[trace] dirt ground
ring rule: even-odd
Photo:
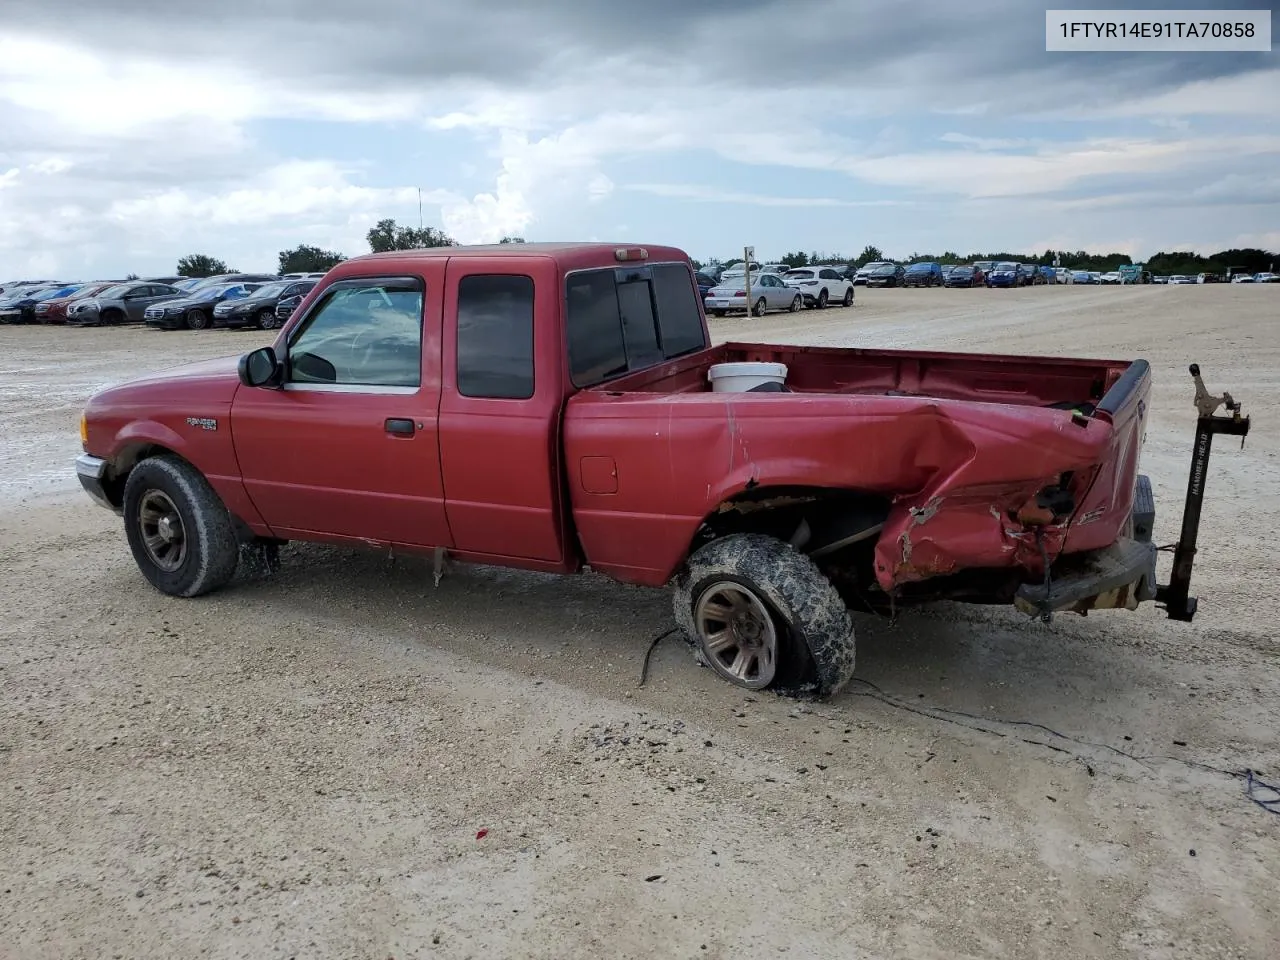
[[[1194,286],[862,291],[852,309],[712,322],[716,339],[1148,358],[1157,381],[1143,467],[1156,488],[1158,541],[1176,539],[1195,419],[1187,363],[1199,362],[1210,389],[1232,391],[1256,422],[1245,449],[1226,439],[1214,449],[1195,588],[1202,605],[1194,625],[1171,623],[1154,607],[1033,623],[1011,610],[939,605],[887,620],[859,617],[859,674],[890,698],[861,683],[824,704],[742,694],[670,641],[656,648],[646,686],[636,686],[648,641],[671,624],[668,595],[588,577],[572,579],[459,567],[433,588],[429,562],[291,544],[282,573],[191,602],[162,597],[136,572],[118,519],[80,494],[71,471],[79,405],[98,386],[185,360],[240,352],[268,335],[3,327],[0,341],[0,958],[536,957],[1179,958],[1275,958],[1280,937],[1280,819],[1249,800],[1243,781],[1213,770],[1254,769],[1280,783],[1280,643],[1275,628],[1280,587],[1280,287]]]

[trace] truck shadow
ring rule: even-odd
[[[653,638],[672,626],[670,596],[666,590],[628,587],[598,576],[560,577],[486,567],[454,566],[434,587],[430,561],[297,544],[285,549],[285,568],[273,578],[241,583],[230,591],[281,616],[303,617],[357,634],[402,638],[485,664],[615,698],[635,690],[645,652]],[[1046,626],[1007,609],[942,604],[903,611],[895,622],[867,614],[856,614],[859,676],[896,697],[913,702],[1007,720],[1036,721],[1087,737],[1122,737],[1125,729],[1150,723],[1153,712],[1167,711],[1172,726],[1189,701],[1159,701],[1183,680],[1175,665],[1136,650],[1102,617],[1061,617]],[[729,703],[745,693],[698,667],[686,645],[673,637],[655,651],[644,696],[678,711],[691,694]],[[858,714],[868,708],[857,684],[827,701],[827,707]],[[1129,621],[1129,634],[1143,628]]]

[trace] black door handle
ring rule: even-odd
[[[401,436],[410,436],[414,434],[415,426],[413,419],[393,418],[388,418],[385,422],[385,428],[388,433]]]

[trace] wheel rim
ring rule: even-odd
[[[259,322],[261,329],[272,329],[275,325],[275,315],[273,311],[268,310],[264,310],[260,312]]]
[[[846,293],[843,299],[843,302],[846,307],[850,305],[854,298],[852,290],[851,289],[846,291]]]
[[[192,329],[198,330],[205,329],[206,321],[203,311],[192,311],[188,318],[188,326]]]
[[[800,310],[802,306],[802,299],[798,294],[793,300],[790,308],[791,312],[796,312]]]
[[[762,298],[756,302],[755,313],[758,316],[763,316],[766,310],[766,305],[765,300]]]
[[[702,649],[713,669],[730,682],[752,689],[761,689],[773,681],[777,669],[778,647],[777,628],[762,600],[748,588],[734,581],[724,581],[711,584],[703,590],[695,605],[694,619]]]
[[[172,500],[162,491],[153,489],[147,491],[139,501],[137,522],[144,548],[151,562],[163,571],[172,572],[181,567],[187,556],[187,540],[181,516]]]
[[[825,289],[819,294],[818,303],[820,307],[825,307],[827,300],[827,293]]]

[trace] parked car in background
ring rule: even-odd
[[[1231,282],[1232,284],[1254,283],[1255,279],[1253,275],[1245,273],[1233,275]]]
[[[1190,285],[1195,284],[1195,280],[1189,276],[1183,275],[1172,275],[1169,279],[1169,283],[1173,285]]]
[[[1097,282],[1093,275],[1087,271],[1072,271],[1072,284],[1094,284]]]
[[[866,283],[868,287],[901,287],[905,270],[901,265],[893,263],[884,262],[867,265]]]
[[[186,288],[191,291],[195,291],[209,287],[232,283],[254,282],[261,283],[276,281],[281,278],[273,274],[247,273],[228,273],[197,279],[195,283]]]
[[[1067,268],[1059,267],[1055,268],[1056,282],[1059,284],[1073,284],[1074,280],[1075,272]]]
[[[44,301],[71,296],[84,284],[69,284],[56,287],[32,289],[28,292],[22,292],[0,305],[0,323],[8,323],[12,324],[36,322],[35,308]]]
[[[958,266],[958,264],[941,264],[941,270],[944,283],[945,287],[945,281],[950,272]]]
[[[141,278],[144,282],[174,286],[183,281],[193,279],[178,275],[169,276],[147,277]]]
[[[784,284],[797,290],[802,294],[804,305],[809,307],[824,308],[830,303],[838,302],[847,307],[853,304],[854,296],[854,286],[851,280],[841,276],[831,267],[814,266],[794,269],[783,276]]]
[[[804,298],[799,291],[787,285],[779,276],[772,274],[757,274],[752,272],[750,311],[753,316],[762,316],[769,310],[789,310],[796,313],[803,306]],[[710,291],[705,302],[707,310],[717,317],[724,317],[729,311],[748,310],[748,304],[746,286],[735,281],[725,283],[729,276],[727,271],[723,281]]]
[[[279,275],[279,279],[286,280],[301,280],[305,279],[312,280],[317,280],[321,279],[325,276],[324,272],[297,272],[293,273],[287,273]]]
[[[317,284],[317,280],[281,281],[266,283],[249,293],[247,297],[229,299],[217,304],[213,310],[213,325],[234,328],[253,326],[266,330],[277,327],[276,306],[283,297],[304,296]]]
[[[95,295],[73,303],[68,307],[67,324],[76,326],[113,325],[142,322],[146,311],[153,305],[183,296],[183,291],[171,285],[139,281],[132,281],[111,286]]]
[[[988,288],[1012,288],[1024,285],[1023,278],[1023,273],[1021,265],[1015,262],[998,262],[987,275],[985,283]]]
[[[975,261],[973,265],[982,271],[985,276],[990,274],[997,264],[997,261],[990,261],[982,260],[980,261]]]
[[[1222,277],[1218,274],[1203,272],[1197,275],[1196,280],[1198,284],[1214,283],[1218,283],[1222,282]],[[1158,278],[1155,282],[1159,282]]]
[[[1043,284],[1050,285],[1058,283],[1057,271],[1051,266],[1042,266],[1036,268],[1037,274],[1042,280]]]
[[[115,285],[121,281],[100,281],[82,286],[69,296],[42,301],[35,306],[35,318],[38,322],[46,324],[65,324],[68,311],[76,302],[87,299]]]
[[[1262,272],[1255,275],[1254,279],[1256,283],[1280,283],[1280,274],[1272,272]]]
[[[147,307],[144,313],[144,322],[151,327],[167,330],[181,329],[202,330],[211,327],[213,309],[223,301],[245,298],[262,283],[235,282],[204,286],[179,297]]]
[[[304,298],[304,295],[295,295],[287,298],[283,298],[278,302],[275,313],[276,313],[277,327],[288,321],[291,316],[301,303]]]
[[[868,285],[868,279],[872,272],[887,266],[891,267],[895,265],[893,263],[881,261],[872,261],[855,270],[853,275],[852,280],[855,285]]]
[[[909,287],[939,287],[943,285],[943,277],[941,267],[938,263],[925,261],[911,264],[905,268],[902,285]]]
[[[769,273],[780,276],[784,275],[791,269],[790,266],[784,263],[766,263],[760,269],[760,273]]]
[[[1110,271],[1099,275],[1099,282],[1103,284],[1120,284],[1122,281],[1122,277],[1119,271]]]
[[[947,275],[944,280],[944,287],[969,287],[982,286],[985,281],[985,274],[977,267],[973,265],[956,265]]]
[[[699,272],[695,274],[695,278],[699,291],[699,295],[704,300],[711,288],[715,287],[718,284],[715,278],[703,272]]]

